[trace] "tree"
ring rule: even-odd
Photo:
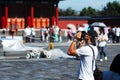
[[[77,12],[70,7],[66,9],[66,15],[71,16],[77,16]]]
[[[79,15],[80,16],[96,16],[97,14],[96,10],[91,7],[87,7],[89,8],[83,8]]]
[[[65,16],[65,13],[66,11],[62,9],[59,9],[59,16]]]
[[[112,2],[108,2],[104,8],[100,11],[99,10],[95,10],[95,9],[89,6],[88,8],[83,8],[79,13],[78,15],[77,11],[74,10],[70,7],[65,10],[60,9],[59,12],[59,16],[120,16],[120,3],[118,1],[114,1]]]
[[[59,9],[59,15],[62,16],[77,16],[78,15],[76,11],[70,7],[65,10]]]
[[[120,6],[119,2],[115,1],[112,3],[111,2],[107,3],[107,4],[102,10],[100,13],[100,14],[106,16],[104,15],[111,16],[120,16]]]

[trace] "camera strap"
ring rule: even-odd
[[[95,59],[95,55],[94,50],[89,44],[88,46],[92,49],[93,55],[92,65],[92,69],[94,72],[93,67]]]

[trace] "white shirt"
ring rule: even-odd
[[[120,36],[120,28],[116,28],[116,34],[115,32],[116,36]]]
[[[60,29],[56,26],[54,29],[54,34],[58,34],[59,30]]]
[[[103,47],[106,46],[107,42],[105,42],[109,39],[108,38],[107,34],[102,35],[104,34],[102,34],[98,36],[98,42],[99,40],[98,45],[99,47]],[[103,41],[100,39],[105,39]]]
[[[72,33],[76,34],[74,33],[76,33],[76,29],[72,29]]]
[[[30,28],[26,28],[24,29],[25,35],[25,36],[29,36],[31,33],[31,32]]]
[[[107,27],[105,28],[104,29],[105,33],[108,34],[109,32],[109,28]]]
[[[86,80],[94,80],[93,71],[94,69],[95,71],[95,61],[93,65],[93,53],[92,49],[88,46],[84,46],[76,50],[78,56],[81,56],[80,61],[79,76],[78,74],[79,78],[79,79]],[[96,46],[89,45],[94,49],[95,59],[96,59],[98,54],[98,50]]]
[[[120,80],[120,74],[110,71],[103,71],[103,79],[101,80]]]
[[[113,33],[116,34],[115,29],[117,28],[115,27],[113,28],[112,29]]]
[[[87,24],[83,24],[85,32],[86,31],[87,33],[89,25]]]
[[[32,35],[33,35],[37,34],[35,33],[35,29],[34,28],[30,28]]]
[[[44,34],[45,28],[41,28],[40,31],[41,31],[41,35],[44,36]]]

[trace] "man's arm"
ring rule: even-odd
[[[68,50],[67,54],[72,56],[76,56],[77,55],[76,48],[76,42],[80,40],[77,39],[80,39],[82,34],[81,32],[77,32],[75,37]],[[80,41],[80,42],[79,49],[81,45],[83,41]]]
[[[76,48],[75,50],[76,43],[77,42],[73,41],[70,46],[67,53],[68,55],[75,56],[77,55]]]

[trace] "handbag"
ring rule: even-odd
[[[96,67],[93,74],[94,75],[94,79],[97,80],[102,80],[102,72],[96,65]]]
[[[102,80],[102,74],[103,74],[101,70],[99,69],[97,65],[96,66],[96,67],[93,74],[95,80]],[[93,48],[89,45],[88,45],[92,50],[93,54],[93,58],[92,65],[94,62],[95,58],[95,54]]]

